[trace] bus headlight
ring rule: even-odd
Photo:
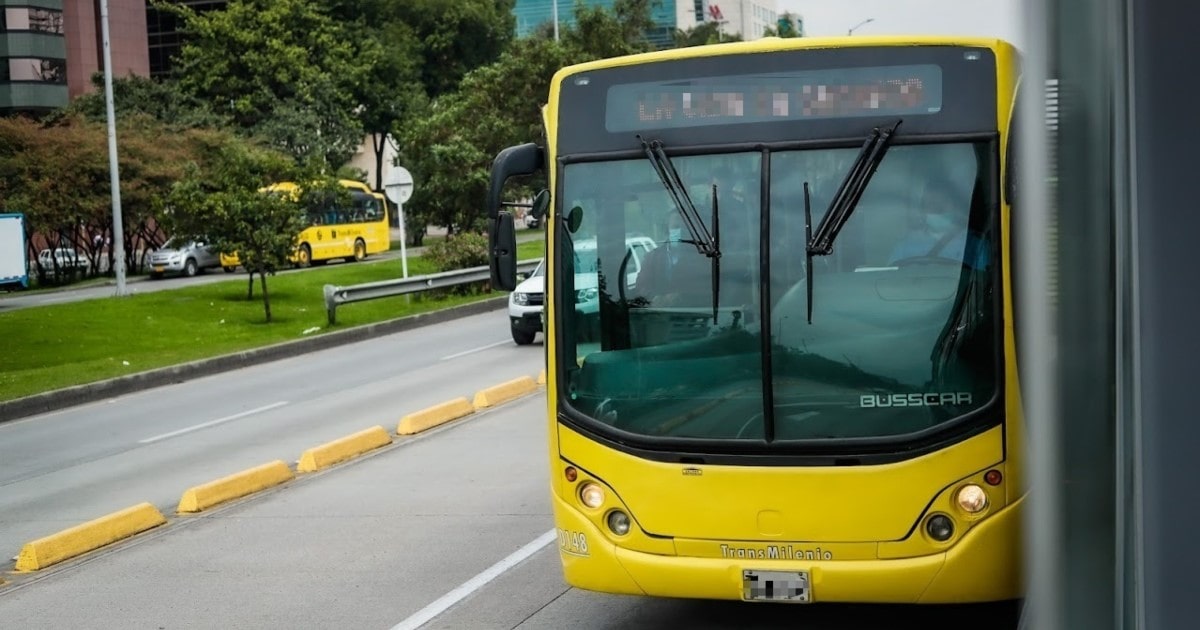
[[[588,481],[581,485],[579,492],[581,502],[587,507],[595,509],[603,505],[605,498],[605,493],[603,487],[596,483]]]
[[[628,515],[624,512],[620,510],[614,510],[608,514],[606,521],[609,528],[613,533],[619,536],[623,536],[629,532],[631,523]]]
[[[969,514],[977,514],[985,509],[988,505],[988,499],[986,491],[978,485],[972,484],[968,484],[960,489],[956,494],[956,503],[960,509]]]

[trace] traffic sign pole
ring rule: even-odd
[[[398,219],[401,235],[402,272],[404,279],[408,277],[407,255],[406,248],[406,229],[403,205],[411,196],[414,186],[413,178],[407,169],[396,165],[388,174],[384,187],[387,198],[397,205],[398,213]]]

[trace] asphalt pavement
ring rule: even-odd
[[[959,607],[774,605],[604,595],[568,588],[562,581],[549,503],[545,397],[539,393],[396,445],[348,465],[305,478],[205,516],[182,518],[130,542],[0,589],[0,617],[20,628],[372,628],[385,629],[441,628],[458,630],[531,629],[751,628],[870,629],[969,627],[982,630],[1016,628],[1016,609],[1010,604]]]

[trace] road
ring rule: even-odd
[[[103,284],[99,284],[77,288],[66,287],[60,290],[54,290],[0,294],[0,313],[18,309],[114,296],[116,292],[115,280],[109,280]],[[153,292],[181,288],[237,279],[245,282],[244,272],[226,273],[220,269],[211,269],[191,278],[173,276],[156,280],[150,279],[146,276],[133,276],[127,278],[127,291],[132,294]],[[396,250],[373,255],[367,261],[397,260],[397,277],[400,277],[399,266],[400,252]],[[283,269],[280,274],[300,273],[313,269],[320,269],[326,267],[311,267],[304,269]],[[340,261],[332,261],[329,265],[346,264]],[[417,255],[410,249],[409,256]]]
[[[936,607],[789,606],[611,596],[570,589],[562,583],[550,513],[544,394],[539,393],[389,448],[351,464],[314,475],[202,517],[183,518],[127,544],[0,589],[0,618],[19,628],[271,628],[458,629],[751,628],[869,629],[970,627],[981,630],[1016,628],[1013,606]]]
[[[523,375],[536,375],[543,364],[543,346],[516,347],[510,339],[506,311],[498,310],[441,324],[77,407],[0,425],[0,552],[0,558],[14,557],[23,543],[140,502],[149,501],[166,513],[173,512],[184,489],[272,460],[295,461],[305,449],[378,424],[393,431],[402,415]]]
[[[116,292],[115,279],[102,284],[76,288],[66,287],[60,290],[0,293],[0,313],[25,308],[114,296]],[[244,282],[244,274],[240,271],[236,274],[226,273],[219,269],[213,269],[191,278],[169,277],[154,281],[145,276],[136,276],[127,278],[127,291],[134,294],[168,290],[218,282],[238,278]],[[367,262],[396,261],[398,278],[400,277],[399,264],[401,253],[399,248],[370,256]],[[517,239],[518,243],[544,238],[544,234],[537,230],[520,230]],[[281,269],[280,274],[298,273],[327,267],[311,267],[304,269]],[[410,257],[417,256],[424,252],[425,247],[408,248],[406,253]],[[399,233],[394,229],[392,239],[394,243],[399,243]],[[329,265],[347,264],[340,261],[330,261]],[[444,234],[444,231],[431,231],[430,234]]]

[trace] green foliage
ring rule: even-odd
[[[105,240],[112,241],[111,189],[105,126],[71,112],[56,117],[52,124],[43,126],[23,118],[0,119],[0,206],[25,212],[30,235],[39,234],[50,248],[73,248],[89,261],[92,273],[101,268],[101,259],[109,259],[104,268],[112,268],[112,250],[104,246]],[[172,183],[182,174],[181,165],[194,158],[196,131],[173,132],[156,121],[141,115],[120,121],[118,128],[123,224],[127,268],[137,271],[142,265],[144,252],[162,242],[155,218]],[[55,269],[44,269],[36,267],[41,284],[52,274],[56,282],[62,278]],[[35,239],[29,238],[30,249],[37,247]]]
[[[251,288],[254,274],[260,275],[264,309],[267,323],[272,320],[267,277],[286,265],[294,250],[296,236],[306,225],[302,205],[307,200],[286,194],[266,194],[260,190],[272,183],[303,177],[286,157],[248,144],[231,140],[216,151],[212,161],[204,170],[193,164],[188,167],[185,175],[172,189],[169,196],[170,213],[164,217],[175,235],[187,239],[205,240],[218,251],[236,254],[248,274]]]
[[[114,110],[119,120],[144,116],[157,121],[172,131],[200,127],[220,127],[228,124],[228,119],[215,113],[209,104],[184,91],[177,80],[156,80],[135,75],[113,79],[113,94]],[[106,122],[106,109],[102,72],[92,75],[93,91],[78,97],[59,113],[60,118],[68,118],[77,114],[96,122]]]
[[[490,63],[504,51],[512,40],[515,29],[514,0],[390,0],[391,15],[400,16],[410,25],[419,44],[421,82],[427,95],[434,98],[456,90],[461,79],[472,70]]]
[[[317,4],[303,0],[231,0],[224,10],[197,13],[186,7],[155,0],[157,7],[184,16],[186,39],[177,62],[182,89],[231,119],[238,128],[261,135],[302,163],[319,158],[331,171],[349,158],[363,135],[362,123],[354,115],[357,99],[368,86],[370,68],[382,58],[382,48],[374,38],[356,37],[353,27],[336,20]]]
[[[775,27],[767,27],[764,31],[764,37],[769,37],[792,38],[801,37],[798,26],[801,22],[800,17],[790,12],[785,12],[780,14]]]
[[[439,271],[445,271],[482,266],[486,266],[489,262],[487,237],[481,234],[473,232],[464,232],[435,243],[428,247],[424,256],[435,264]]]
[[[685,30],[676,30],[674,35],[675,47],[680,48],[739,41],[744,41],[739,34],[722,33],[719,24],[715,22],[706,22]]]
[[[550,40],[528,39],[512,47],[494,63],[471,72],[464,78],[460,91],[440,98],[426,115],[411,123],[401,138],[401,159],[420,182],[406,208],[420,221],[449,226],[459,231],[483,228],[483,201],[487,188],[491,161],[502,148],[542,136],[541,107],[555,71],[579,59],[569,47]]]
[[[646,37],[647,31],[654,26],[651,9],[658,4],[658,0],[615,0],[610,10],[600,6],[589,6],[581,0],[576,0],[574,8],[575,24],[563,33],[560,27],[560,38],[572,49],[579,61],[607,58],[650,51],[654,48]]]

